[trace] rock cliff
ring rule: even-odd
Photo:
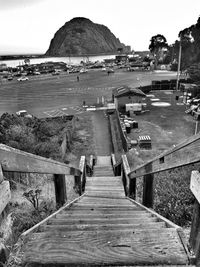
[[[106,26],[98,24],[93,23],[93,22],[86,18],[77,17],[64,24],[55,34],[46,53],[47,56],[69,56],[91,55],[115,53],[121,48],[123,52],[129,52],[129,47],[128,47],[121,43],[119,39],[115,37],[115,36]]]

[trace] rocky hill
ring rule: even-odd
[[[119,39],[115,37],[115,36],[106,26],[98,24],[93,23],[93,22],[86,18],[77,17],[64,24],[55,34],[46,53],[47,56],[71,56],[90,55],[105,54],[116,53],[119,48],[124,49],[121,51],[125,52],[129,51],[130,48],[121,43]]]

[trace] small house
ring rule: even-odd
[[[136,88],[132,88],[128,86],[122,86],[117,88],[115,88],[112,92],[112,96],[114,104],[115,102],[116,109],[125,111],[126,105],[126,104],[137,103],[142,103],[143,98],[147,97],[146,96],[140,89]]]

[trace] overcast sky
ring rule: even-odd
[[[109,28],[120,41],[127,45],[131,45],[133,50],[148,50],[150,38],[154,35],[158,34],[162,34],[166,37],[169,44],[173,43],[178,37],[179,31],[196,23],[200,13],[200,0],[169,0],[165,1],[159,0],[0,0],[0,54],[19,53],[45,53],[49,46],[51,40],[58,29],[66,22],[75,17],[86,17],[96,23],[103,24]]]

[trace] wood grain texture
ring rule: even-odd
[[[70,175],[74,173],[76,173],[80,174],[79,170],[72,167],[67,166],[66,164],[49,159],[39,156],[32,154],[16,149],[10,147],[2,144],[0,144],[0,160],[2,167],[3,171],[14,171],[18,172],[37,173],[58,174],[63,174]]]
[[[163,222],[158,222],[156,223],[148,223],[148,225],[145,223],[141,223],[135,224],[137,223],[131,224],[108,224],[104,225],[94,224],[82,224],[62,225],[46,225],[40,228],[40,231],[49,231],[53,232],[60,231],[100,231],[107,230],[111,231],[115,230],[121,231],[131,229],[131,230],[138,229],[156,229],[165,228],[165,223]]]
[[[155,229],[137,230],[117,231],[98,231],[94,232],[88,231],[58,232],[53,234],[49,232],[34,234],[29,242],[26,246],[25,261],[27,262],[44,263],[57,263],[68,264],[68,266],[75,264],[82,266],[83,265],[90,264],[86,266],[101,266],[110,264],[113,265],[132,265],[134,261],[134,265],[151,264],[171,265],[172,264],[187,264],[188,260],[181,245],[175,229]]]
[[[60,266],[64,267],[68,266],[72,267],[83,266],[88,267],[99,266],[133,266],[156,265],[187,265],[188,258],[176,228],[166,228],[166,223],[153,214],[147,209],[126,197],[125,196],[122,184],[121,177],[105,176],[105,166],[98,166],[99,177],[91,177],[87,179],[86,190],[84,196],[71,206],[70,209],[63,210],[47,221],[47,223],[40,226],[41,233],[36,233],[29,237],[24,246],[23,264],[32,267],[46,266],[51,267]],[[101,157],[101,164],[105,160]],[[106,157],[105,162],[109,161]]]
[[[198,202],[199,204],[200,202],[200,175],[199,171],[192,171],[191,175],[190,184],[190,189],[194,195],[196,199]]]
[[[4,209],[9,202],[11,198],[10,184],[9,181],[5,181],[4,179],[4,181],[0,183],[0,215]]]

